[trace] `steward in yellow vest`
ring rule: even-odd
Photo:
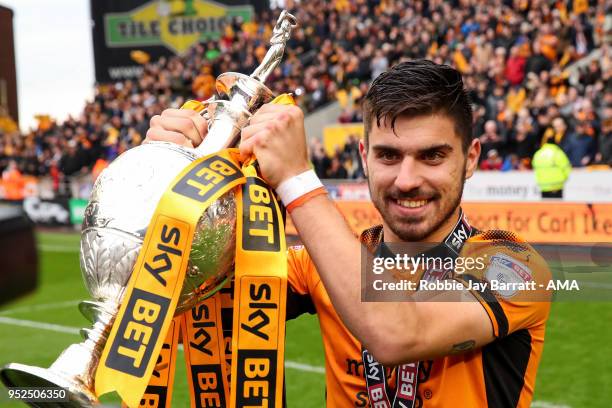
[[[542,198],[562,198],[563,194],[563,188],[566,181],[569,176],[571,169],[570,161],[564,152],[558,145],[550,143],[545,143],[535,154],[532,161],[532,166],[535,172],[536,182],[542,193]]]

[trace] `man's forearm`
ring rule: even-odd
[[[374,349],[378,346],[387,344],[389,339],[406,341],[408,333],[416,333],[416,315],[409,310],[414,308],[413,302],[397,303],[361,303],[361,243],[355,237],[342,216],[328,196],[319,196],[310,200],[303,205],[293,210],[291,216],[300,236],[316,266],[325,287],[338,314],[352,334],[368,348]]]

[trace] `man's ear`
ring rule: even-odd
[[[472,176],[478,165],[479,158],[481,153],[481,145],[480,140],[476,138],[473,140],[468,148],[466,155],[467,155],[466,165],[465,172],[465,178],[468,179]]]
[[[368,177],[367,160],[367,149],[364,144],[364,140],[360,140],[359,145],[360,159],[361,159],[364,172],[366,178]]]

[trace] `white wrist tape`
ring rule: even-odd
[[[283,181],[276,189],[276,191],[284,205],[287,206],[292,202],[302,196],[318,188],[323,187],[322,183],[314,171],[312,169]]]

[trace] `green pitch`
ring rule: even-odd
[[[80,276],[78,256],[78,234],[42,233],[38,235],[40,274],[39,288],[36,292],[14,302],[0,306],[0,365],[12,362],[48,367],[65,347],[80,340],[77,329],[88,325],[77,309],[77,302],[88,297]],[[550,408],[571,407],[612,407],[612,303],[555,303],[552,307],[543,359],[538,374],[534,407]],[[325,384],[322,369],[324,364],[323,351],[317,318],[313,316],[304,316],[287,324],[286,379],[288,407],[324,407]],[[174,407],[187,407],[189,403],[183,356],[179,351],[173,402]],[[0,394],[0,406],[23,406],[16,403],[9,403],[4,390]],[[118,405],[118,399],[111,397],[102,401]]]

